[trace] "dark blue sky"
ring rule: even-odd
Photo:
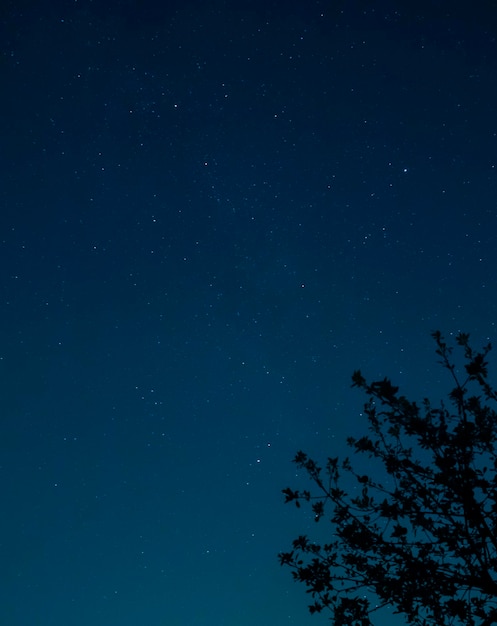
[[[362,396],[350,387],[351,372],[359,367],[369,379],[388,375],[412,398],[440,398],[449,386],[436,364],[430,330],[471,332],[476,345],[496,338],[497,196],[497,20],[493,7],[467,14],[447,2],[436,10],[407,2],[241,1],[75,1],[36,3],[19,0],[1,5],[0,255],[1,487],[3,510],[0,522],[0,623],[10,626],[262,626],[324,624],[327,616],[309,617],[306,596],[275,558],[297,534],[315,531],[309,515],[284,505],[280,489],[298,482],[291,460],[300,447],[319,458],[344,452],[344,437],[363,431]],[[402,621],[385,613],[382,625],[398,626]]]

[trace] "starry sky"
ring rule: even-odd
[[[490,2],[459,10],[456,3],[332,0],[165,0],[54,0],[50,2],[4,1],[0,10],[0,173],[0,356],[1,390],[0,485],[3,507],[0,523],[0,623],[10,626],[307,626],[327,623],[327,616],[309,616],[306,595],[276,559],[295,536],[316,530],[308,513],[283,504],[282,488],[300,484],[291,460],[299,448],[318,458],[345,453],[344,437],[364,432],[363,396],[349,385],[354,368],[372,380],[388,375],[411,398],[441,398],[449,383],[437,364],[430,332],[470,332],[476,345],[496,339],[497,194],[497,11]],[[401,626],[400,617],[384,614],[383,626]]]

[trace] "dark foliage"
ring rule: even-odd
[[[485,626],[497,623],[497,413],[491,406],[497,399],[497,393],[488,382],[486,357],[491,348],[490,344],[477,353],[470,347],[468,334],[459,334],[456,339],[464,354],[464,374],[458,375],[452,357],[452,351],[439,332],[433,332],[440,364],[449,372],[454,384],[447,405],[434,406],[426,399],[419,405],[402,396],[389,379],[369,384],[358,370],[353,376],[353,385],[365,391],[369,399],[364,407],[369,424],[369,434],[358,439],[350,438],[347,443],[356,452],[380,464],[379,474],[387,478],[381,482],[375,478],[374,470],[368,475],[356,473],[349,459],[328,458],[324,469],[301,451],[293,461],[307,473],[317,493],[284,488],[286,502],[309,502],[316,520],[330,523],[328,543],[317,543],[304,536],[297,537],[290,551],[279,554],[281,564],[291,567],[294,579],[303,583],[312,597],[311,614],[329,608],[335,626],[368,626],[373,624],[374,610],[387,606],[402,614],[409,624],[446,626],[450,625]],[[344,473],[349,475],[358,487],[349,495],[341,486]]]

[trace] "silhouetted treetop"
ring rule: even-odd
[[[323,467],[300,450],[293,462],[306,471],[314,490],[284,489],[285,502],[308,503],[316,521],[327,524],[328,542],[317,542],[303,535],[294,540],[290,550],[279,554],[280,563],[291,568],[294,579],[304,584],[312,599],[309,607],[312,614],[329,608],[335,626],[369,626],[374,624],[374,612],[386,606],[403,615],[407,622],[418,626],[437,625],[489,626],[497,622],[497,414],[494,408],[497,394],[488,380],[487,356],[491,348],[489,344],[474,352],[468,334],[460,333],[454,340],[462,352],[463,368],[456,369],[452,349],[439,332],[432,333],[441,366],[449,373],[453,384],[446,403],[433,404],[426,398],[417,403],[407,399],[389,379],[368,383],[360,371],[353,372],[352,385],[366,392],[367,400],[364,409],[369,431],[363,437],[347,439],[352,452],[371,458],[369,474],[357,472],[349,458],[329,457]],[[345,488],[344,474],[348,476],[349,493]]]

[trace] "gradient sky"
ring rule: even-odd
[[[493,8],[458,12],[453,2],[434,3],[329,1],[74,0],[37,2],[3,2],[0,11],[0,126],[0,357],[1,389],[0,486],[4,508],[0,520],[0,624],[9,626],[307,626],[327,623],[327,616],[309,616],[306,595],[275,556],[299,534],[316,531],[308,512],[284,505],[281,488],[300,484],[290,459],[301,448],[318,458],[345,453],[344,437],[364,431],[361,393],[350,388],[350,374],[359,367],[370,380],[389,375],[412,399],[442,397],[449,384],[436,362],[430,331],[470,332],[476,346],[496,338],[497,212],[497,18]],[[403,620],[385,613],[381,626],[400,626]]]

